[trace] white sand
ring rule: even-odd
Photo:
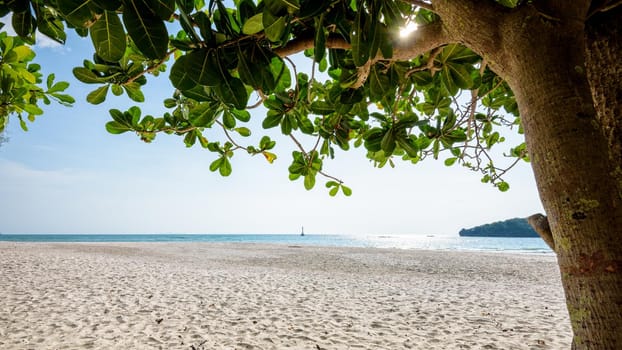
[[[345,248],[292,247],[276,245],[214,244],[201,243],[175,244],[152,243],[44,244],[0,242],[0,349],[390,349],[569,349],[571,333],[554,256]]]

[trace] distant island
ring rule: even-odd
[[[491,223],[466,229],[462,229],[458,232],[460,236],[469,237],[539,237],[539,236],[528,223],[526,218],[514,218],[508,220]]]

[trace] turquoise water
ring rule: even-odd
[[[296,235],[256,234],[0,234],[0,241],[25,242],[216,242],[259,243],[293,245],[337,246],[352,247],[365,247],[438,250],[464,250],[530,253],[553,253],[540,238],[514,238],[438,236],[404,235],[360,236],[330,235],[320,235],[308,234],[304,236]]]

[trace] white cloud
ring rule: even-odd
[[[65,46],[51,39],[45,35],[37,31],[36,36],[36,42],[33,47],[37,48],[48,49],[52,49],[60,53],[70,52],[71,50]],[[0,17],[0,22],[6,25],[0,30],[6,31],[8,35],[13,36],[17,36],[17,34],[13,28],[11,23],[12,19],[12,14],[11,13],[1,18]]]
[[[65,47],[63,45],[38,32],[37,31],[36,42],[35,47],[44,48],[60,49]],[[70,51],[65,49],[60,51]]]

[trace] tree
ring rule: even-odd
[[[488,150],[504,140],[501,133],[513,128],[524,133],[526,143],[513,148],[507,153],[517,161],[530,159],[547,216],[534,216],[531,222],[557,254],[574,335],[573,349],[622,349],[622,191],[622,124],[622,4],[616,0],[496,0],[337,0],[320,2],[309,0],[236,0],[230,7],[222,1],[184,0],[57,0],[5,1],[0,6],[0,14],[12,13],[12,25],[22,39],[33,42],[36,29],[59,42],[65,42],[65,25],[92,39],[96,53],[73,71],[79,81],[99,86],[86,96],[89,103],[102,103],[110,90],[116,96],[124,93],[139,103],[145,99],[140,89],[147,81],[146,76],[167,72],[175,90],[163,106],[169,110],[160,117],[142,116],[138,106],[125,111],[110,110],[112,120],[105,126],[110,133],[136,132],[147,143],[159,132],[180,135],[188,147],[198,143],[218,156],[209,168],[226,176],[232,171],[230,159],[236,150],[265,156],[269,162],[277,156],[270,152],[275,143],[266,135],[257,145],[243,146],[237,138],[248,136],[252,130],[240,124],[248,121],[251,96],[268,109],[262,128],[279,127],[282,133],[291,137],[296,147],[289,170],[291,180],[303,179],[304,187],[313,188],[318,174],[326,176],[330,195],[351,190],[323,171],[323,161],[334,156],[333,148],[366,147],[369,157],[381,167],[399,158],[415,163],[425,158],[445,158],[445,165],[461,164],[483,174],[482,180],[507,191],[509,185],[501,179],[507,169],[496,166]],[[300,72],[288,57],[301,51],[312,61],[311,76]],[[202,131],[214,127],[223,129],[225,142],[207,140]],[[419,24],[408,40],[397,40],[397,31],[409,23]],[[170,37],[165,21],[175,22],[180,31]],[[300,141],[301,134],[315,139],[310,148]],[[173,62],[168,72],[164,63]],[[324,71],[328,78],[317,78]]]
[[[62,93],[70,84],[66,82],[54,82],[55,78],[54,73],[47,76],[45,88],[41,86],[43,77],[38,64],[31,63],[35,56],[34,51],[25,44],[20,38],[9,36],[4,32],[0,32],[0,145],[8,140],[3,133],[11,115],[16,115],[23,130],[27,130],[26,119],[32,122],[39,115],[43,114],[43,110],[37,105],[40,100],[45,104],[49,104],[52,99],[64,105],[71,105],[74,101],[73,97]],[[4,25],[0,24],[0,29]]]

